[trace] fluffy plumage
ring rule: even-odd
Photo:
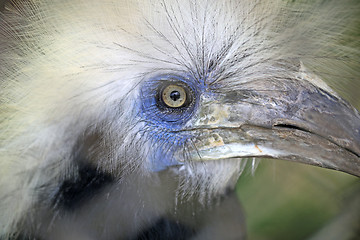
[[[185,163],[179,167],[171,167],[165,171],[153,171],[148,156],[154,154],[154,149],[169,149],[177,139],[166,133],[166,127],[149,125],[147,120],[140,114],[141,88],[143,82],[159,74],[186,74],[206,84],[223,84],[223,91],[236,89],[245,84],[267,79],[270,85],[281,85],[281,79],[301,76],[300,63],[312,68],[339,91],[348,78],[359,77],[358,52],[353,31],[355,13],[359,10],[359,4],[354,1],[296,1],[292,4],[287,1],[208,0],[124,1],[107,0],[17,1],[7,2],[0,20],[0,104],[0,234],[5,236],[20,232],[42,234],[45,239],[103,239],[126,238],[135,234],[138,228],[145,228],[158,217],[175,213],[180,200],[200,199],[201,204],[227,192],[226,187],[232,188],[243,168],[243,162],[235,160],[193,163],[184,156]],[[59,189],[67,179],[79,179],[79,170],[84,165],[90,165],[97,171],[112,177],[112,182],[89,202],[80,206],[76,212],[62,214],[53,204]],[[234,210],[237,222],[242,223],[241,208]],[[61,233],[61,229],[70,229],[68,235]],[[319,86],[325,84],[320,80],[312,83]],[[85,209],[92,205],[90,213]],[[204,220],[195,220],[195,225]]]

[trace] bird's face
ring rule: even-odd
[[[264,10],[268,4],[254,5],[250,3],[244,3],[244,14],[230,10],[233,2],[227,6],[211,2],[206,9],[196,8],[190,4],[168,1],[161,4],[154,3],[147,6],[156,9],[161,9],[158,16],[146,16],[146,10],[142,9],[139,19],[147,24],[136,30],[125,27],[119,27],[125,33],[112,43],[107,42],[119,55],[120,60],[125,60],[123,64],[134,71],[122,76],[124,83],[136,79],[125,92],[126,103],[122,107],[127,113],[120,113],[134,120],[137,124],[122,125],[129,129],[126,134],[122,129],[119,137],[113,129],[109,142],[116,143],[110,149],[116,149],[120,145],[127,146],[129,153],[121,155],[120,159],[127,159],[138,148],[139,158],[135,164],[142,166],[145,171],[154,172],[172,168],[189,172],[193,175],[227,175],[226,179],[235,179],[243,168],[243,159],[267,157],[265,158],[284,159],[344,171],[357,176],[360,172],[359,158],[360,154],[360,118],[358,112],[338,96],[301,63],[301,55],[306,55],[317,43],[313,46],[300,37],[286,35],[287,28],[274,31],[274,24],[278,23],[277,17],[270,17],[278,10],[268,13]],[[259,17],[265,13],[270,22],[260,22],[252,26],[251,17]],[[107,26],[111,36],[111,29],[117,26]],[[280,46],[276,41],[283,41]],[[120,120],[126,118],[118,115]]]

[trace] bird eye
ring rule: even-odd
[[[178,108],[182,107],[186,104],[187,100],[187,93],[185,88],[181,86],[171,84],[171,85],[166,86],[162,91],[161,94],[161,98],[163,102],[167,107],[174,108]]]
[[[145,115],[143,116],[152,121],[157,125],[162,124],[173,129],[178,127],[179,128],[190,119],[197,105],[197,101],[199,94],[198,87],[193,79],[189,77],[185,77],[174,75],[160,75],[146,80],[141,88],[142,107],[142,111]]]

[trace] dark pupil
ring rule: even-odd
[[[174,101],[178,101],[176,100],[180,99],[181,95],[180,97],[180,92],[176,91],[172,91],[170,94],[170,98]]]

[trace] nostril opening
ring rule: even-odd
[[[310,132],[309,131],[305,129],[295,125],[291,124],[288,124],[280,123],[278,124],[274,124],[273,126],[274,128],[278,128],[291,129],[298,130],[306,132]]]

